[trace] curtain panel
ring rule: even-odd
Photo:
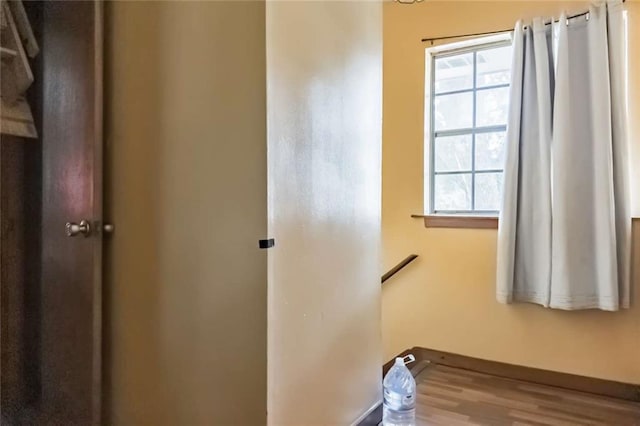
[[[514,47],[503,195],[498,234],[497,300],[503,303],[528,302],[559,309],[599,309],[612,311],[629,307],[631,222],[629,202],[625,54],[625,30],[622,1],[612,1],[605,4],[591,6],[588,15],[568,20],[563,14],[556,24],[547,24],[539,17],[527,25],[517,22],[514,32]]]

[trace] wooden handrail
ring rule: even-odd
[[[391,269],[381,277],[381,283],[383,283],[414,260],[419,256],[415,254],[411,254]]]

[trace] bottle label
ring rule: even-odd
[[[411,394],[405,395],[385,389],[384,392],[384,404],[390,408],[397,411],[412,410],[415,408],[415,400],[414,395]]]

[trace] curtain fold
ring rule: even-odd
[[[510,105],[505,162],[503,197],[498,235],[498,265],[504,266],[498,269],[498,284],[497,297],[500,302],[509,303],[513,301],[530,302],[548,306],[550,290],[551,256],[551,166],[550,162],[553,77],[552,40],[551,26],[545,26],[541,19],[535,19],[532,25],[525,27],[519,21],[514,31],[513,61]]]
[[[504,303],[529,302],[560,309],[592,309],[615,310],[629,305],[630,219],[629,209],[624,78],[624,37],[620,2],[611,2],[607,14],[607,5],[591,6],[588,16],[568,21],[561,15],[558,25],[545,25],[540,18],[528,26],[518,23],[514,31],[514,50],[503,198],[498,237],[497,300]]]
[[[607,19],[609,59],[609,64],[611,95],[612,133],[613,167],[617,253],[618,258],[619,302],[621,308],[629,308],[631,297],[631,255],[632,233],[629,168],[628,121],[628,76],[627,55],[628,49],[626,36],[627,32],[627,20],[622,0],[609,2],[607,10]]]

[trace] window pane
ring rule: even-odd
[[[449,175],[435,175],[434,210],[438,211],[447,210],[471,210],[471,174],[451,174]]]
[[[434,119],[436,131],[443,130],[447,130],[463,128],[470,128],[472,125],[472,110],[473,94],[471,92],[466,93],[438,96],[435,97]]]
[[[512,46],[505,46],[505,47],[483,50],[477,52],[477,87],[483,87],[502,84],[510,84],[510,75],[512,55]]]
[[[467,53],[465,54],[435,58],[435,93],[439,93],[458,90],[471,89],[473,85],[473,53]]]
[[[482,133],[476,134],[475,161],[475,166],[477,170],[499,169],[504,169],[504,152],[505,132],[493,132],[489,133]]]
[[[507,122],[509,87],[504,88],[481,90],[477,92],[477,107],[476,126],[503,125]]]
[[[475,210],[487,210],[496,211],[500,210],[502,187],[502,173],[480,173],[475,175]]]
[[[435,140],[435,150],[434,163],[436,172],[451,171],[470,171],[472,166],[472,138],[470,134],[466,135],[443,137],[437,137]]]

